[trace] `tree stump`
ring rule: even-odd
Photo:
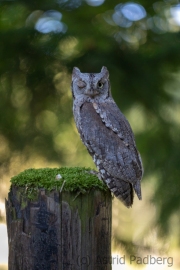
[[[27,187],[19,186],[12,184],[6,203],[7,227],[8,232],[9,254],[9,270],[77,270],[81,269],[102,270],[111,270],[111,205],[112,200],[110,191],[92,187],[80,194],[76,191],[58,190],[57,189],[49,191],[39,186],[36,190],[36,195],[34,199],[29,199],[25,194]]]

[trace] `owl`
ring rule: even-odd
[[[141,181],[143,173],[142,161],[139,153],[136,147],[134,136],[129,123],[116,104],[112,97],[109,78],[109,73],[106,67],[103,66],[100,73],[83,73],[76,67],[74,67],[72,75],[73,112],[76,125],[82,141],[86,147],[94,162],[99,171],[100,177],[107,185],[113,194],[123,202],[125,206],[129,207],[133,205],[134,190],[140,200],[141,200]]]

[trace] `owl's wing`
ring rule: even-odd
[[[116,133],[125,144],[134,145],[135,145],[135,142],[133,133],[128,121],[127,120],[118,107],[115,102],[111,99],[110,100],[103,103],[97,104],[98,103],[93,103],[93,106],[96,111],[100,116],[105,125]]]
[[[129,123],[116,104],[113,99],[110,99],[110,101],[103,103],[98,104],[94,103],[93,106],[96,111],[100,116],[103,122],[106,126],[107,127],[114,131],[124,143],[126,147],[127,147],[131,150],[132,160],[135,160],[137,164],[140,169],[138,175],[138,179],[141,179],[143,174],[143,168],[141,158],[139,153],[137,150],[133,133]]]
[[[80,131],[83,141],[88,149],[90,153],[95,159],[96,165],[100,164],[103,166],[110,176],[124,181],[131,184],[135,190],[140,200],[141,198],[140,180],[142,176],[142,168],[136,148],[133,135],[129,124],[121,112],[107,103],[101,104],[94,104],[86,102],[82,105],[80,110],[81,124]]]

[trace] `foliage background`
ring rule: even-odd
[[[84,166],[95,168],[77,133],[72,114],[72,100],[70,87],[72,67],[77,66],[84,72],[99,72],[103,65],[108,67],[110,74],[112,94],[116,102],[128,119],[134,131],[138,148],[142,156],[145,171],[142,183],[143,197],[142,202],[135,200],[133,208],[128,210],[118,201],[114,198],[113,215],[113,249],[122,252],[133,252],[139,254],[147,253],[158,254],[172,254],[176,259],[176,266],[180,265],[177,253],[179,249],[180,229],[179,211],[180,207],[180,138],[180,93],[179,89],[180,75],[180,10],[179,1],[169,0],[160,1],[142,0],[134,2],[134,8],[129,8],[129,15],[123,15],[122,10],[123,4],[130,4],[125,1],[82,0],[30,1],[0,1],[0,191],[1,221],[5,222],[4,205],[4,199],[8,191],[10,177],[29,167]]]

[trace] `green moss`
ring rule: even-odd
[[[75,167],[71,168],[65,167],[59,168],[52,168],[30,169],[26,170],[15,176],[11,178],[11,183],[16,186],[23,187],[26,194],[29,199],[33,199],[37,192],[39,188],[44,188],[50,191],[55,189],[58,190],[68,191],[72,192],[76,191],[77,192],[84,193],[91,189],[95,188],[106,191],[107,187],[103,182],[99,180],[97,176],[91,173],[93,171],[88,168],[83,168]]]

